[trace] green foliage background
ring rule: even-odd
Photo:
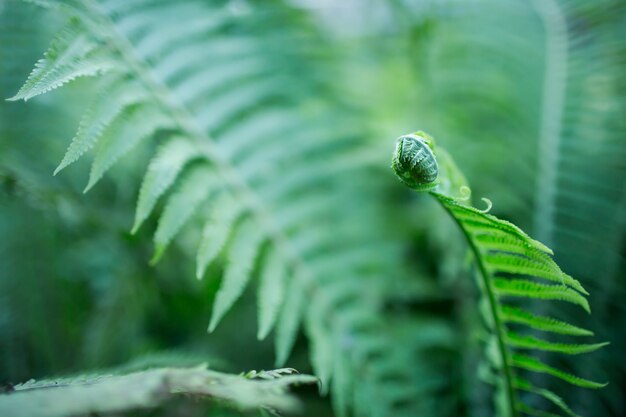
[[[493,200],[493,214],[513,222],[553,249],[558,265],[589,289],[592,316],[559,304],[525,303],[535,313],[560,317],[595,332],[597,341],[611,341],[611,345],[583,359],[540,353],[543,361],[579,375],[610,383],[602,391],[574,389],[548,376],[535,375],[532,382],[557,392],[580,416],[626,416],[623,392],[626,384],[623,295],[625,291],[626,157],[626,4],[622,1],[405,1],[340,3],[219,1],[202,5],[220,27],[208,37],[188,41],[217,46],[214,59],[182,55],[174,64],[189,65],[188,82],[213,85],[201,99],[211,118],[209,134],[218,149],[245,157],[278,148],[260,177],[271,185],[295,176],[294,190],[285,200],[271,201],[271,189],[252,184],[273,219],[291,219],[294,226],[286,232],[287,244],[299,255],[298,243],[312,237],[324,242],[326,253],[298,256],[312,266],[327,253],[337,254],[332,262],[313,268],[311,291],[288,287],[285,299],[308,306],[287,365],[320,376],[325,397],[306,390],[306,415],[331,415],[348,405],[358,415],[494,415],[491,387],[478,380],[484,373],[484,332],[479,313],[479,297],[461,233],[432,199],[406,190],[393,176],[388,166],[395,136],[420,129],[428,131],[452,154],[477,195]],[[79,78],[67,86],[26,102],[0,102],[0,382],[15,383],[34,378],[98,371],[143,358],[153,364],[184,365],[208,362],[211,368],[232,372],[275,367],[274,337],[257,341],[257,291],[264,262],[253,263],[251,284],[212,333],[206,333],[224,271],[240,257],[224,250],[200,280],[196,280],[195,256],[210,206],[198,210],[153,267],[154,237],[166,200],[135,234],[131,234],[137,197],[148,164],[170,133],[166,129],[122,158],[90,192],[82,195],[90,170],[86,157],[52,177],[89,103],[108,98],[95,79]],[[0,96],[13,97],[68,17],[67,12],[10,0],[0,3]],[[148,33],[158,41],[184,28],[192,2],[127,2],[145,18],[145,32],[127,36],[131,47]],[[159,412],[169,416],[175,408],[208,415],[233,411],[187,403],[164,406]],[[556,413],[550,404],[530,398],[536,408]],[[263,260],[275,245],[271,242],[261,248]],[[276,330],[278,347],[290,342]],[[234,171],[245,172],[247,165],[234,163]],[[114,10],[123,2],[101,2]],[[165,48],[148,67],[167,55]]]

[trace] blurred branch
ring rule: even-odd
[[[53,380],[31,381],[15,386],[11,392],[0,396],[0,415],[16,417],[27,417],[44,416],[48,417],[77,415],[81,414],[118,412],[135,409],[155,407],[176,394],[183,394],[226,401],[237,408],[244,409],[264,408],[268,409],[293,412],[299,410],[300,404],[296,398],[286,392],[288,388],[295,385],[317,383],[317,378],[307,375],[300,375],[294,370],[279,370],[256,373],[250,373],[245,376],[226,374],[208,370],[204,364],[193,368],[161,368],[118,376],[112,375],[103,375]]]

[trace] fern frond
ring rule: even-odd
[[[517,370],[548,374],[574,385],[587,388],[600,388],[606,385],[575,376],[555,368],[520,350],[548,351],[573,355],[595,351],[608,343],[582,344],[559,343],[543,340],[529,334],[522,334],[508,328],[509,323],[522,324],[542,332],[584,336],[590,333],[584,330],[552,318],[536,316],[512,303],[517,299],[556,300],[574,304],[590,312],[586,291],[578,281],[561,271],[557,264],[550,258],[551,250],[512,224],[471,206],[466,205],[441,191],[440,188],[429,192],[453,218],[461,229],[470,247],[478,266],[479,286],[483,292],[485,308],[482,312],[491,335],[490,340],[487,344],[487,354],[492,366],[500,375],[495,381],[498,385],[498,397],[504,399],[501,412],[510,417],[516,417],[521,412],[530,414],[543,412],[535,410],[523,403],[517,392],[519,388],[516,384]],[[440,182],[454,188],[453,179],[463,177],[456,173],[457,167],[445,150],[439,150]],[[548,396],[559,406],[559,400],[547,391],[541,391],[531,385],[526,387]],[[397,175],[411,173],[407,170],[399,173],[402,167],[393,166]],[[400,158],[397,154],[403,151],[399,147],[393,160]],[[567,412],[568,408],[559,407]]]
[[[546,317],[539,317],[509,303],[513,298],[563,301],[577,305],[589,312],[589,305],[585,296],[586,292],[579,282],[561,272],[557,265],[547,256],[543,245],[538,244],[519,229],[508,235],[510,240],[506,245],[494,245],[484,237],[492,232],[496,239],[503,229],[511,230],[511,225],[472,207],[464,206],[453,199],[437,192],[431,193],[454,218],[462,229],[476,258],[490,312],[491,330],[496,338],[500,357],[491,364],[502,373],[508,415],[517,416],[521,401],[515,393],[514,379],[516,374],[514,368],[534,372],[546,373],[578,386],[589,388],[599,388],[605,385],[574,376],[549,366],[530,356],[514,352],[518,349],[550,351],[569,354],[577,354],[595,351],[607,344],[570,344],[546,342],[530,335],[523,335],[507,330],[507,322],[521,324],[546,332],[583,336],[590,333],[564,322]],[[561,284],[545,284],[540,280],[547,280]]]

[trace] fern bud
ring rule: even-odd
[[[400,136],[397,140],[395,151],[392,160],[392,168],[398,177],[403,183],[411,188],[419,190],[426,190],[436,187],[435,181],[438,175],[438,165],[433,151],[434,147],[434,139],[422,131],[411,134]]]

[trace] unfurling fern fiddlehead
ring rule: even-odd
[[[539,396],[550,402],[566,415],[573,417],[577,416],[560,397],[549,390],[537,387],[520,375],[520,370],[551,375],[574,385],[589,388],[599,388],[607,385],[581,378],[555,368],[528,354],[520,352],[526,350],[546,351],[574,355],[597,350],[608,343],[582,344],[556,343],[518,332],[524,326],[529,330],[572,336],[591,336],[592,332],[550,317],[536,315],[521,308],[515,301],[523,298],[562,301],[575,304],[590,312],[586,291],[578,281],[563,272],[551,258],[552,251],[511,223],[504,221],[464,203],[469,201],[469,191],[464,178],[449,155],[442,148],[435,152],[433,139],[422,131],[399,137],[392,161],[392,168],[403,183],[417,191],[428,191],[452,217],[461,229],[475,258],[479,273],[479,283],[486,305],[484,318],[490,333],[486,351],[496,353],[487,355],[493,373],[489,379],[497,385],[497,415],[515,417],[525,414],[535,416],[552,416],[553,414],[534,409],[522,401],[518,393],[522,391]],[[460,190],[461,197],[451,195],[454,190]]]
[[[434,146],[434,140],[429,136],[422,132],[418,132],[414,134],[405,135],[398,138],[392,162],[392,167],[398,176],[405,184],[414,189],[424,191],[432,189],[436,187],[436,181],[438,174],[438,166],[433,152]]]

